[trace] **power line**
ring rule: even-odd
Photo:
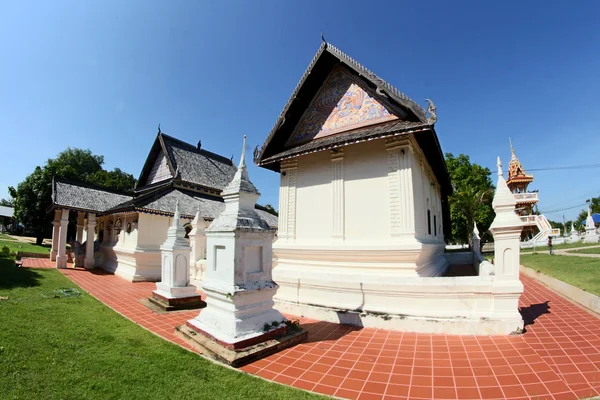
[[[586,164],[588,165],[568,166],[558,167],[554,167],[527,169],[527,171],[538,171],[559,170],[579,169],[596,168],[600,168],[600,164]]]

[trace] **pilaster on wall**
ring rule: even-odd
[[[344,181],[343,158],[344,156],[343,149],[331,150],[332,180],[332,231],[332,237],[334,238],[343,240],[345,231],[344,230],[344,220],[345,216],[344,201]]]
[[[278,224],[278,237],[283,239],[294,240],[295,236],[296,206],[297,163],[296,159],[283,161],[281,164],[280,197]]]
[[[413,195],[413,155],[407,140],[396,138],[390,138],[386,140],[386,147],[388,170],[388,183],[390,226],[390,232],[392,236],[407,235],[414,235],[415,231],[415,205]]]

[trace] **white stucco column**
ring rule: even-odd
[[[413,195],[413,173],[412,168],[413,164],[412,160],[413,156],[406,141],[395,138],[386,139],[386,149],[388,169],[388,184],[390,232],[392,236],[397,236],[408,235],[414,238],[415,230],[415,205]]]
[[[503,176],[500,160],[498,157],[498,181],[494,198],[492,203],[496,216],[490,227],[490,230],[494,237],[494,244],[495,276],[497,280],[514,280],[519,281],[520,253],[520,238],[523,227],[523,223],[519,217],[515,214],[516,199],[509,189]]]
[[[344,170],[343,165],[344,153],[342,149],[331,150],[332,182],[332,238],[339,240],[343,240],[344,238],[345,215],[344,204]]]
[[[162,261],[161,268],[161,281],[156,284],[156,289],[153,293],[162,297],[167,300],[188,297],[197,297],[196,293],[196,287],[189,284],[190,276],[190,263],[189,258],[191,250],[185,238],[185,230],[181,225],[178,200],[177,201],[173,218],[172,223],[167,232],[167,239],[160,248]]]
[[[286,160],[281,163],[279,207],[278,226],[278,238],[289,240],[295,240],[296,204],[296,192],[297,170],[297,161],[293,159],[291,160]]]
[[[194,272],[195,270],[197,261],[203,259],[204,257],[206,245],[205,226],[204,221],[200,213],[200,204],[199,202],[197,212],[194,219],[191,221],[192,229],[189,234],[190,244],[191,248],[190,259],[190,266]]]
[[[76,239],[79,243],[83,243],[83,237],[84,225],[85,213],[83,212],[77,212],[77,222]]]
[[[52,244],[51,255],[51,261],[56,261],[57,254],[58,250],[59,230],[60,226],[60,221],[62,213],[61,209],[56,209],[55,212],[53,224]]]
[[[56,264],[57,268],[66,268],[67,264],[66,245],[67,232],[69,215],[69,210],[63,209],[61,213],[61,217],[60,221],[58,247],[57,251]]]
[[[585,243],[596,243],[599,241],[599,237],[596,231],[595,224],[595,223],[591,214],[591,209],[589,205],[588,208],[588,215],[586,219],[586,234],[584,240]]]
[[[519,278],[520,260],[520,239],[523,223],[515,213],[516,199],[509,189],[503,176],[501,163],[498,157],[498,180],[492,205],[496,214],[495,218],[491,225],[490,230],[494,237],[494,267],[489,276],[482,279],[488,279],[492,276],[492,291],[493,295],[492,312],[492,318],[505,321],[507,327],[516,331],[522,330],[524,325],[522,317],[519,312],[519,299],[523,291],[523,285]]]
[[[206,296],[207,307],[195,318],[188,321],[188,325],[222,343],[233,344],[264,336],[271,330],[279,329],[286,319],[283,315],[273,308],[273,296],[279,287],[272,280],[272,240],[275,232],[255,210],[256,199],[261,195],[249,179],[245,163],[245,137],[242,156],[237,172],[232,181],[222,192],[225,203],[225,209],[210,225],[206,230],[207,242],[207,266],[206,277],[202,285]]]
[[[87,236],[85,254],[85,258],[84,265],[86,269],[92,269],[95,267],[94,248],[94,244],[96,221],[96,217],[95,213],[88,213],[87,230]]]

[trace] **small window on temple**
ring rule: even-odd
[[[429,208],[427,211],[428,233],[430,236],[432,232],[431,225],[431,214]]]
[[[433,220],[434,232],[434,236],[437,236],[437,220],[436,215],[434,215]]]

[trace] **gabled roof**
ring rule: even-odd
[[[118,205],[106,211],[109,213],[113,213],[133,211],[172,216],[174,212],[176,202],[179,201],[179,209],[182,217],[193,218],[200,207],[200,216],[206,220],[212,220],[221,214],[225,208],[225,204],[222,198],[211,196],[181,188],[175,187],[169,183],[158,187],[154,190]],[[256,205],[256,211],[266,220],[270,227],[277,228],[277,216],[270,213],[262,206]]]
[[[430,125],[435,121],[427,118],[426,111],[415,102],[390,84],[344,53],[329,43],[323,42],[307,69],[304,73],[261,148],[255,152],[255,163],[277,171],[277,167],[264,165],[264,160],[269,159],[282,150],[285,142],[300,119],[303,113],[333,68],[341,64],[364,84],[390,111],[401,117],[405,121],[423,125]]]
[[[136,190],[143,190],[156,160],[161,153],[166,156],[167,165],[173,179],[186,182],[213,190],[220,191],[231,181],[236,170],[234,163],[229,159],[172,137],[163,133],[159,132],[155,140],[138,179],[139,185]]]
[[[423,151],[441,186],[444,194],[451,194],[452,190],[444,158],[434,127],[436,116],[429,114],[414,101],[356,61],[329,43],[323,42],[295,89],[261,148],[255,150],[254,160],[259,166],[276,171],[280,168],[279,162],[286,159],[314,152],[326,150],[366,141],[400,135],[413,134],[416,141]],[[298,145],[286,147],[286,143],[309,106],[330,74],[340,65],[374,98],[399,119],[379,124],[372,125],[317,139]]]
[[[52,185],[52,208],[67,208],[75,210],[97,213],[101,213],[124,202],[131,200],[132,196],[112,191],[107,190],[94,186],[54,177]]]

